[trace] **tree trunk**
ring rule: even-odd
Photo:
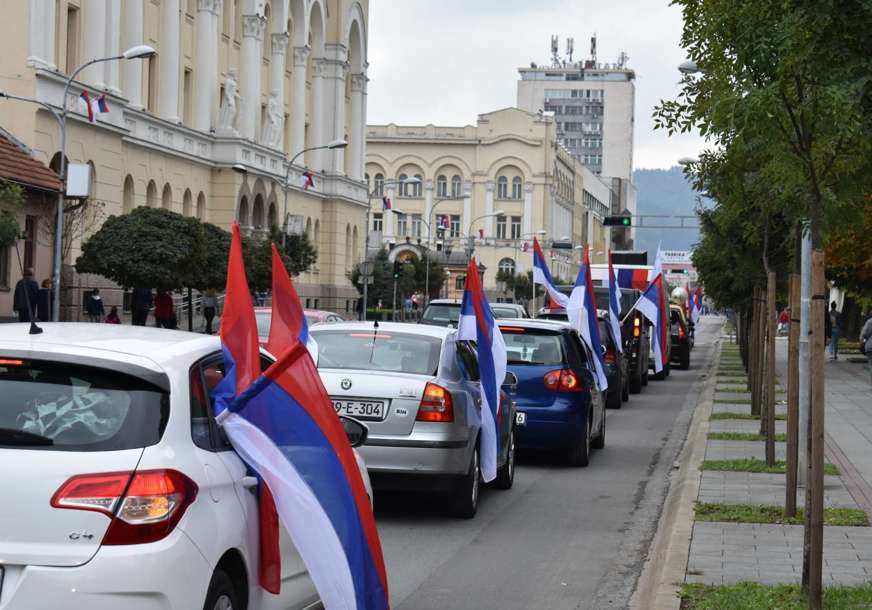
[[[767,281],[767,293],[766,312],[767,328],[766,367],[765,380],[766,386],[765,390],[766,456],[768,466],[774,466],[775,462],[775,352],[776,326],[776,272],[769,271]]]
[[[785,511],[786,516],[791,517],[796,516],[799,415],[799,368],[800,278],[799,274],[795,273],[790,276],[790,296],[789,305],[790,311],[788,348],[787,424],[786,469],[786,488]]]

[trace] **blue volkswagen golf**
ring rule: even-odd
[[[562,452],[570,465],[587,467],[591,448],[603,448],[605,441],[605,395],[597,386],[591,355],[578,336],[566,323],[537,320],[508,320],[499,325],[506,345],[508,364],[507,384],[503,387],[517,406],[517,443],[519,448]]]

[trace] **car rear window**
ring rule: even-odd
[[[255,317],[259,337],[268,337],[271,321],[271,312],[266,311],[264,312],[256,312]]]
[[[398,332],[362,331],[321,331],[312,333],[318,344],[318,366],[323,368],[374,370],[399,372],[415,374],[435,375],[438,368],[442,344],[442,340],[437,337]]]
[[[139,448],[155,444],[161,439],[169,413],[169,397],[167,393],[147,382],[136,377],[101,368],[46,361],[6,359],[0,359],[0,393],[3,397],[0,407],[0,447],[10,447],[62,451],[109,451]]]
[[[610,330],[608,327],[608,323],[603,319],[598,320],[600,337],[602,344],[605,345],[607,350],[612,350],[614,347],[614,342],[611,337]]]
[[[460,304],[429,304],[422,317],[423,320],[445,323],[457,323],[460,315]]]
[[[514,329],[501,327],[501,331],[506,347],[508,364],[515,365],[546,366],[563,364],[564,360],[563,344],[561,335],[557,333],[527,329]]]

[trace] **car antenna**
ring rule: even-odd
[[[36,324],[34,320],[35,311],[31,304],[30,299],[29,292],[26,285],[22,286],[24,294],[30,322],[29,334],[34,335],[43,333],[43,329]],[[15,243],[16,252],[23,281],[25,274],[17,240]],[[19,239],[27,239],[26,235],[22,234]]]
[[[378,320],[374,320],[374,327],[373,325],[374,330],[373,334],[371,352],[369,362],[371,363],[374,355],[375,345],[377,337],[379,326]]]

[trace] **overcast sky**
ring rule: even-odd
[[[660,99],[674,97],[679,77],[676,66],[686,58],[680,46],[681,18],[679,8],[668,6],[668,0],[615,0],[595,2],[588,0],[370,0],[368,123],[461,125],[474,124],[478,114],[516,105],[517,68],[534,61],[541,65],[550,63],[550,35],[560,36],[560,51],[563,56],[567,37],[575,37],[574,61],[589,57],[590,36],[597,34],[598,61],[615,63],[621,50],[630,56],[628,66],[636,71],[635,168],[669,168],[682,156],[696,156],[704,143],[696,134],[671,138],[653,129],[652,110]]]

